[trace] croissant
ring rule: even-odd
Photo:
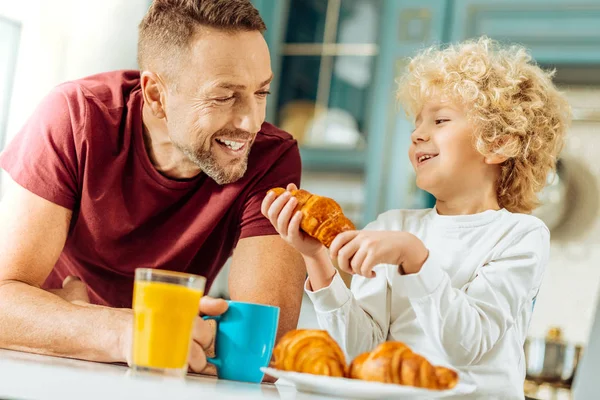
[[[329,248],[329,247],[337,235],[345,231],[356,229],[354,225],[344,214],[339,204],[330,198],[314,195],[307,191],[301,189],[291,191],[291,195],[295,197],[298,201],[297,210],[302,211],[303,217],[299,227],[310,236],[318,240]],[[268,191],[274,193],[278,196],[284,193],[287,190],[283,188],[275,188]]]
[[[273,367],[281,370],[298,372],[335,377],[345,377],[347,373],[347,366],[344,354],[335,340],[324,330],[301,329],[290,331],[282,337],[273,351],[274,361]]]
[[[404,344],[400,342],[385,342],[370,352],[362,354],[355,358],[349,368],[349,378],[405,385],[429,389],[445,390],[453,388],[458,383],[458,377],[456,372],[446,368],[433,366],[423,357],[413,352]]]

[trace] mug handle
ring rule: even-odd
[[[221,361],[218,357],[217,354],[214,358],[211,358],[207,357],[207,362],[214,364],[218,371],[221,367]],[[201,317],[205,320],[214,320],[218,323],[220,319],[220,315],[217,316],[203,316]],[[216,342],[216,334],[215,336],[215,344]],[[216,353],[216,345],[215,347],[215,355]]]

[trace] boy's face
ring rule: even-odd
[[[494,186],[497,178],[498,166],[486,163],[485,157],[475,149],[473,135],[473,128],[462,106],[457,105],[452,102],[434,98],[426,103],[416,119],[415,128],[411,136],[411,144],[409,151],[410,160],[416,173],[416,182],[418,187],[432,194],[439,200],[448,200],[473,192],[477,193]]]

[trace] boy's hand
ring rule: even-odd
[[[300,223],[302,219],[302,215],[299,211],[295,211],[298,203],[296,199],[290,195],[290,190],[298,190],[294,184],[288,184],[286,192],[278,196],[270,191],[263,201],[261,207],[262,214],[269,219],[269,220],[283,239],[295,248],[306,257],[314,257],[325,248],[319,241],[309,236],[300,230]]]
[[[337,236],[330,247],[330,254],[333,259],[337,259],[338,265],[341,270],[353,274],[358,274],[370,278],[375,277],[375,273],[372,271],[375,266],[381,264],[387,264],[398,265],[402,274],[418,273],[428,256],[429,252],[420,239],[410,233],[398,231],[347,231]]]

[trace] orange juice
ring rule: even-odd
[[[133,299],[134,318],[133,365],[159,369],[187,369],[188,356],[194,319],[199,314],[199,303],[204,291],[171,283],[152,281],[135,281]]]

